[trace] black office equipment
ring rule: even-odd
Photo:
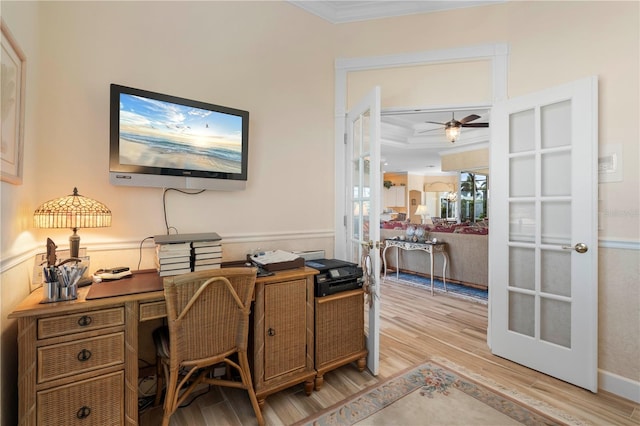
[[[319,274],[315,275],[314,280],[316,297],[322,297],[341,292],[361,288],[363,284],[362,278],[363,276],[363,271],[361,267],[354,263],[344,261],[336,259],[317,259],[306,261],[306,266],[319,270]]]

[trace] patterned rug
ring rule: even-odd
[[[459,372],[466,370],[445,360],[434,359],[400,375],[361,392],[352,398],[303,421],[297,424],[318,426],[333,425],[400,425],[406,426],[423,425],[490,425],[494,426],[509,425],[584,425],[584,422],[544,403],[500,386],[489,380],[474,374],[465,375]]]
[[[489,291],[454,283],[447,282],[447,292],[454,296],[482,303],[487,303],[488,299],[488,292]],[[410,274],[402,272],[399,273],[399,279],[396,279],[396,272],[391,272],[387,274],[386,281],[390,281],[406,283],[422,287],[431,288],[431,280],[427,277],[415,274]],[[444,284],[441,280],[434,278],[434,292],[438,292],[445,293]]]

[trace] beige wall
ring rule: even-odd
[[[508,87],[511,97],[591,75],[600,76],[600,144],[621,143],[624,156],[623,182],[600,185],[601,241],[608,246],[600,262],[600,368],[636,383],[640,381],[638,301],[624,296],[630,288],[638,290],[637,273],[624,259],[637,259],[639,232],[638,77],[639,73],[638,2],[510,2],[495,6],[338,25],[332,25],[285,2],[2,2],[2,15],[28,57],[25,150],[25,178],[22,186],[1,183],[0,302],[2,313],[2,420],[3,424],[15,424],[15,322],[5,319],[14,305],[28,293],[32,254],[42,249],[47,235],[65,247],[69,230],[36,231],[31,226],[31,214],[40,202],[69,193],[77,185],[81,193],[101,200],[113,210],[113,227],[100,230],[80,230],[82,241],[91,250],[93,266],[120,263],[137,266],[136,246],[146,237],[165,232],[161,189],[112,187],[108,182],[108,86],[112,82],[249,110],[251,114],[249,183],[245,192],[209,192],[194,197],[170,191],[167,195],[167,220],[181,232],[216,231],[229,240],[228,255],[234,257],[255,246],[294,249],[333,248],[334,151],[334,59],[340,57],[365,57],[500,42],[510,44]],[[460,90],[447,91],[447,103],[485,97],[485,93]],[[456,87],[466,75],[456,66],[442,82]],[[421,85],[421,93],[433,92],[430,79]],[[142,265],[149,261],[150,247],[143,252]],[[395,97],[412,88],[399,85]],[[629,242],[630,250],[617,248]]]
[[[389,69],[360,71],[350,73],[348,77],[348,106],[356,103],[377,84],[383,86],[381,97],[382,108],[403,107],[411,106],[416,107],[439,105],[451,105],[452,101],[458,104],[468,104],[488,102],[491,98],[490,84],[491,70],[490,61],[470,61],[442,64],[401,67]]]
[[[466,151],[441,156],[441,167],[443,171],[468,171],[482,169],[486,169],[489,165],[489,151],[488,147],[483,149]]]

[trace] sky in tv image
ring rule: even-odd
[[[231,173],[241,173],[241,136],[242,124],[241,117],[127,94],[120,94],[120,163],[125,164],[156,167]]]

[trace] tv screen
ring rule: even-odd
[[[243,110],[112,84],[111,89],[110,120],[110,182],[117,185],[162,187],[167,188],[236,190],[246,187],[248,158],[248,133],[249,113]]]

